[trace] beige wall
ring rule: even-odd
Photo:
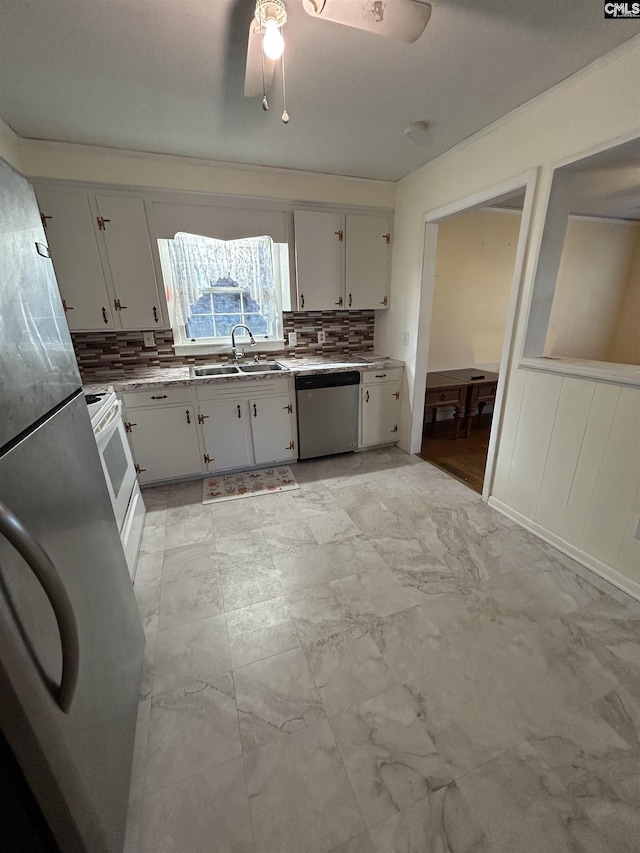
[[[435,371],[473,366],[497,369],[501,358],[521,215],[478,210],[453,217],[440,224],[438,232],[435,283],[430,336],[428,370]]]
[[[640,226],[636,226],[636,241],[627,284],[606,355],[606,361],[640,365]]]
[[[640,38],[636,37],[587,69],[405,178],[397,188],[390,311],[379,317],[376,326],[376,349],[406,361],[401,442],[407,449],[410,445],[414,384],[417,367],[422,384],[427,363],[429,319],[425,304],[425,333],[419,341],[425,214],[535,169],[538,175],[517,316],[514,355],[505,377],[506,392],[492,492],[495,501],[565,549],[640,597],[640,542],[632,536],[639,510],[640,455],[637,434],[632,438],[628,417],[640,397],[640,389],[627,388],[613,407],[593,410],[584,420],[587,441],[580,469],[594,473],[584,481],[571,525],[556,533],[534,519],[539,486],[540,462],[546,462],[552,430],[541,431],[532,413],[539,412],[550,425],[560,400],[565,408],[568,380],[536,381],[542,374],[516,367],[522,350],[523,335],[554,164],[619,139],[639,133],[637,80],[640,75]],[[570,465],[558,465],[556,478],[548,476],[567,501],[576,470]],[[568,428],[561,438],[572,446],[580,444],[580,436]],[[606,522],[613,511],[617,520],[612,537],[605,533]],[[623,459],[625,464],[611,467],[610,458]],[[592,434],[602,443],[589,445]],[[601,538],[599,543],[592,542],[591,533]],[[591,391],[602,383],[587,383]],[[614,430],[615,444],[608,441]],[[430,306],[431,293],[425,297]]]
[[[0,118],[0,158],[4,159],[15,168],[22,172],[22,165],[20,149],[20,141],[16,134]]]
[[[314,203],[393,207],[395,202],[395,184],[390,182],[363,180],[273,168],[232,165],[172,156],[131,152],[80,145],[24,141],[20,150],[26,177],[66,180],[168,190],[203,192],[252,197],[272,198]]]
[[[596,360],[611,360],[608,355],[628,282],[634,250],[640,233],[640,226],[627,223],[569,219],[557,280],[545,347],[544,356],[577,358]],[[626,351],[632,330],[623,324],[618,330],[620,351]]]

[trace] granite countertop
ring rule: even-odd
[[[328,371],[335,372],[344,372],[360,369],[388,369],[404,367],[404,362],[373,353],[368,353],[329,357],[311,357],[299,359],[285,358],[274,359],[289,369],[285,372],[255,373],[193,377],[189,376],[189,366],[145,368],[128,372],[125,376],[117,375],[111,380],[95,382],[89,380],[82,384],[86,393],[104,393],[110,386],[117,392],[122,392],[173,385],[181,386],[195,384],[222,384],[261,380],[267,377],[282,378],[292,375],[310,375]],[[217,363],[212,357],[212,364]]]

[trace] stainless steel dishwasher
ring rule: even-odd
[[[327,373],[296,377],[299,459],[307,459],[352,451],[356,449],[358,441],[358,423],[360,374],[357,370],[340,373]]]

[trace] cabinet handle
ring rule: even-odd
[[[353,294],[349,293],[348,298],[348,307],[351,308],[352,306],[352,295]]]
[[[365,402],[369,403],[370,395],[369,390],[367,390],[366,393]]]
[[[198,414],[198,420],[199,424],[203,425],[205,419],[209,418],[209,416]]]
[[[153,306],[153,312],[154,320],[157,324],[159,321],[158,314],[156,306]]]
[[[239,404],[237,404],[237,415],[238,419],[241,419],[242,415],[241,410],[241,405]]]
[[[388,298],[386,295],[380,303],[382,305],[386,307],[388,304]]]
[[[98,226],[99,230],[105,231],[107,229],[106,228],[105,224],[111,221],[110,219],[106,219],[100,216],[97,217]]]
[[[169,396],[165,394],[161,395],[152,395],[150,399],[154,400],[165,399]]]
[[[73,306],[69,306],[66,302],[66,301],[63,297],[62,301],[63,311],[64,309],[65,313],[70,310],[74,310]]]
[[[344,233],[343,230],[339,230],[335,232],[334,231],[334,235],[338,236],[339,243],[340,242],[342,242],[344,237]]]
[[[41,213],[40,216],[43,227],[46,231],[47,227],[47,220],[54,218],[52,217]]]
[[[254,418],[257,417],[257,407],[255,403],[253,405],[253,412]]]
[[[120,300],[118,299],[114,299],[114,305],[116,310],[118,311],[127,309],[127,306],[121,304]]]
[[[344,305],[343,304],[343,298],[341,295],[336,303],[333,304],[340,306]]]
[[[50,257],[50,253],[48,248],[46,245],[36,242],[35,244],[37,253],[41,256],[47,259],[51,258]]]
[[[102,314],[104,323],[107,324],[109,322],[107,317],[106,308],[103,306],[101,310],[102,310]]]
[[[191,424],[190,411],[188,410],[187,409],[185,413],[186,415],[186,419],[188,424]]]
[[[301,294],[300,297],[301,308],[304,309],[304,302],[305,304],[304,296],[305,295]]]
[[[388,375],[386,373],[384,374],[377,374],[376,373],[375,378],[384,378]]]
[[[146,471],[147,469],[142,468],[136,463],[135,462],[134,466],[136,473],[139,474]]]

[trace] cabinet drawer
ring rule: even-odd
[[[454,405],[464,407],[465,403],[467,388],[463,386],[458,388],[426,390],[425,407],[434,406],[441,406]]]
[[[241,379],[218,383],[201,384],[197,386],[197,399],[201,401],[222,400],[232,398],[247,398],[265,394],[288,394],[289,382],[288,376],[276,379],[252,380]]]
[[[126,392],[121,395],[123,402],[127,408],[143,406],[162,405],[176,403],[192,403],[192,392],[191,388],[183,386],[176,387],[152,388],[145,390],[130,392]]]
[[[362,371],[362,384],[366,385],[384,382],[392,382],[397,383],[400,376],[400,368],[395,368],[391,369],[385,369]]]

